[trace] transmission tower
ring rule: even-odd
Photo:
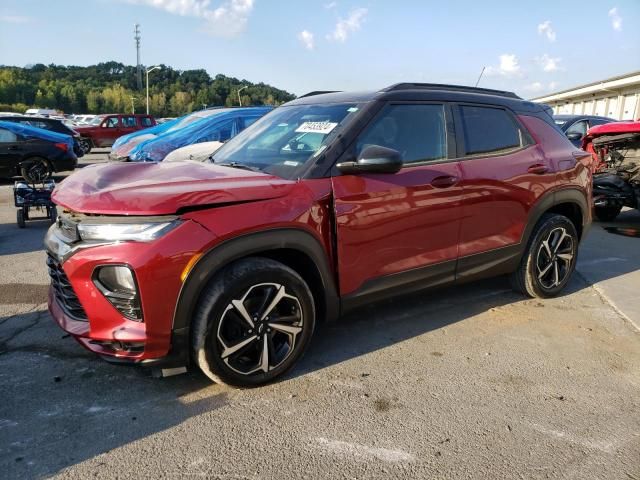
[[[138,90],[142,90],[142,69],[140,61],[140,39],[141,41],[140,25],[136,23],[134,26],[134,37],[136,46],[137,66],[136,74],[137,80],[137,84]]]

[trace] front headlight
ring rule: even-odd
[[[137,223],[98,224],[78,223],[78,230],[80,237],[85,241],[132,241],[145,242],[152,241],[164,235],[177,226],[180,222],[176,220],[169,222]]]

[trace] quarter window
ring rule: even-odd
[[[522,145],[522,133],[510,115],[504,110],[497,108],[469,106],[461,106],[460,109],[464,132],[465,155],[492,154],[497,154],[518,148]]]
[[[367,146],[376,145],[394,149],[401,153],[404,163],[412,163],[437,160],[445,158],[447,154],[446,131],[444,108],[443,104],[399,104],[387,106],[357,140],[357,155]]]

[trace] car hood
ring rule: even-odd
[[[80,213],[114,215],[165,215],[178,213],[188,208],[247,202],[277,198],[285,195],[295,186],[295,181],[285,180],[268,174],[194,162],[177,162],[173,163],[116,163],[95,165],[83,168],[70,176],[57,186],[52,196],[54,202],[66,209]]]
[[[586,136],[582,140],[582,148],[585,149],[588,144],[595,138],[606,135],[614,135],[630,133],[640,133],[640,121],[626,121],[624,122],[616,122],[595,126],[589,129]]]

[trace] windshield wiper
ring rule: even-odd
[[[246,165],[236,162],[229,162],[225,163],[215,163],[213,164],[225,167],[235,168],[252,171],[257,172],[262,172],[259,168]]]

